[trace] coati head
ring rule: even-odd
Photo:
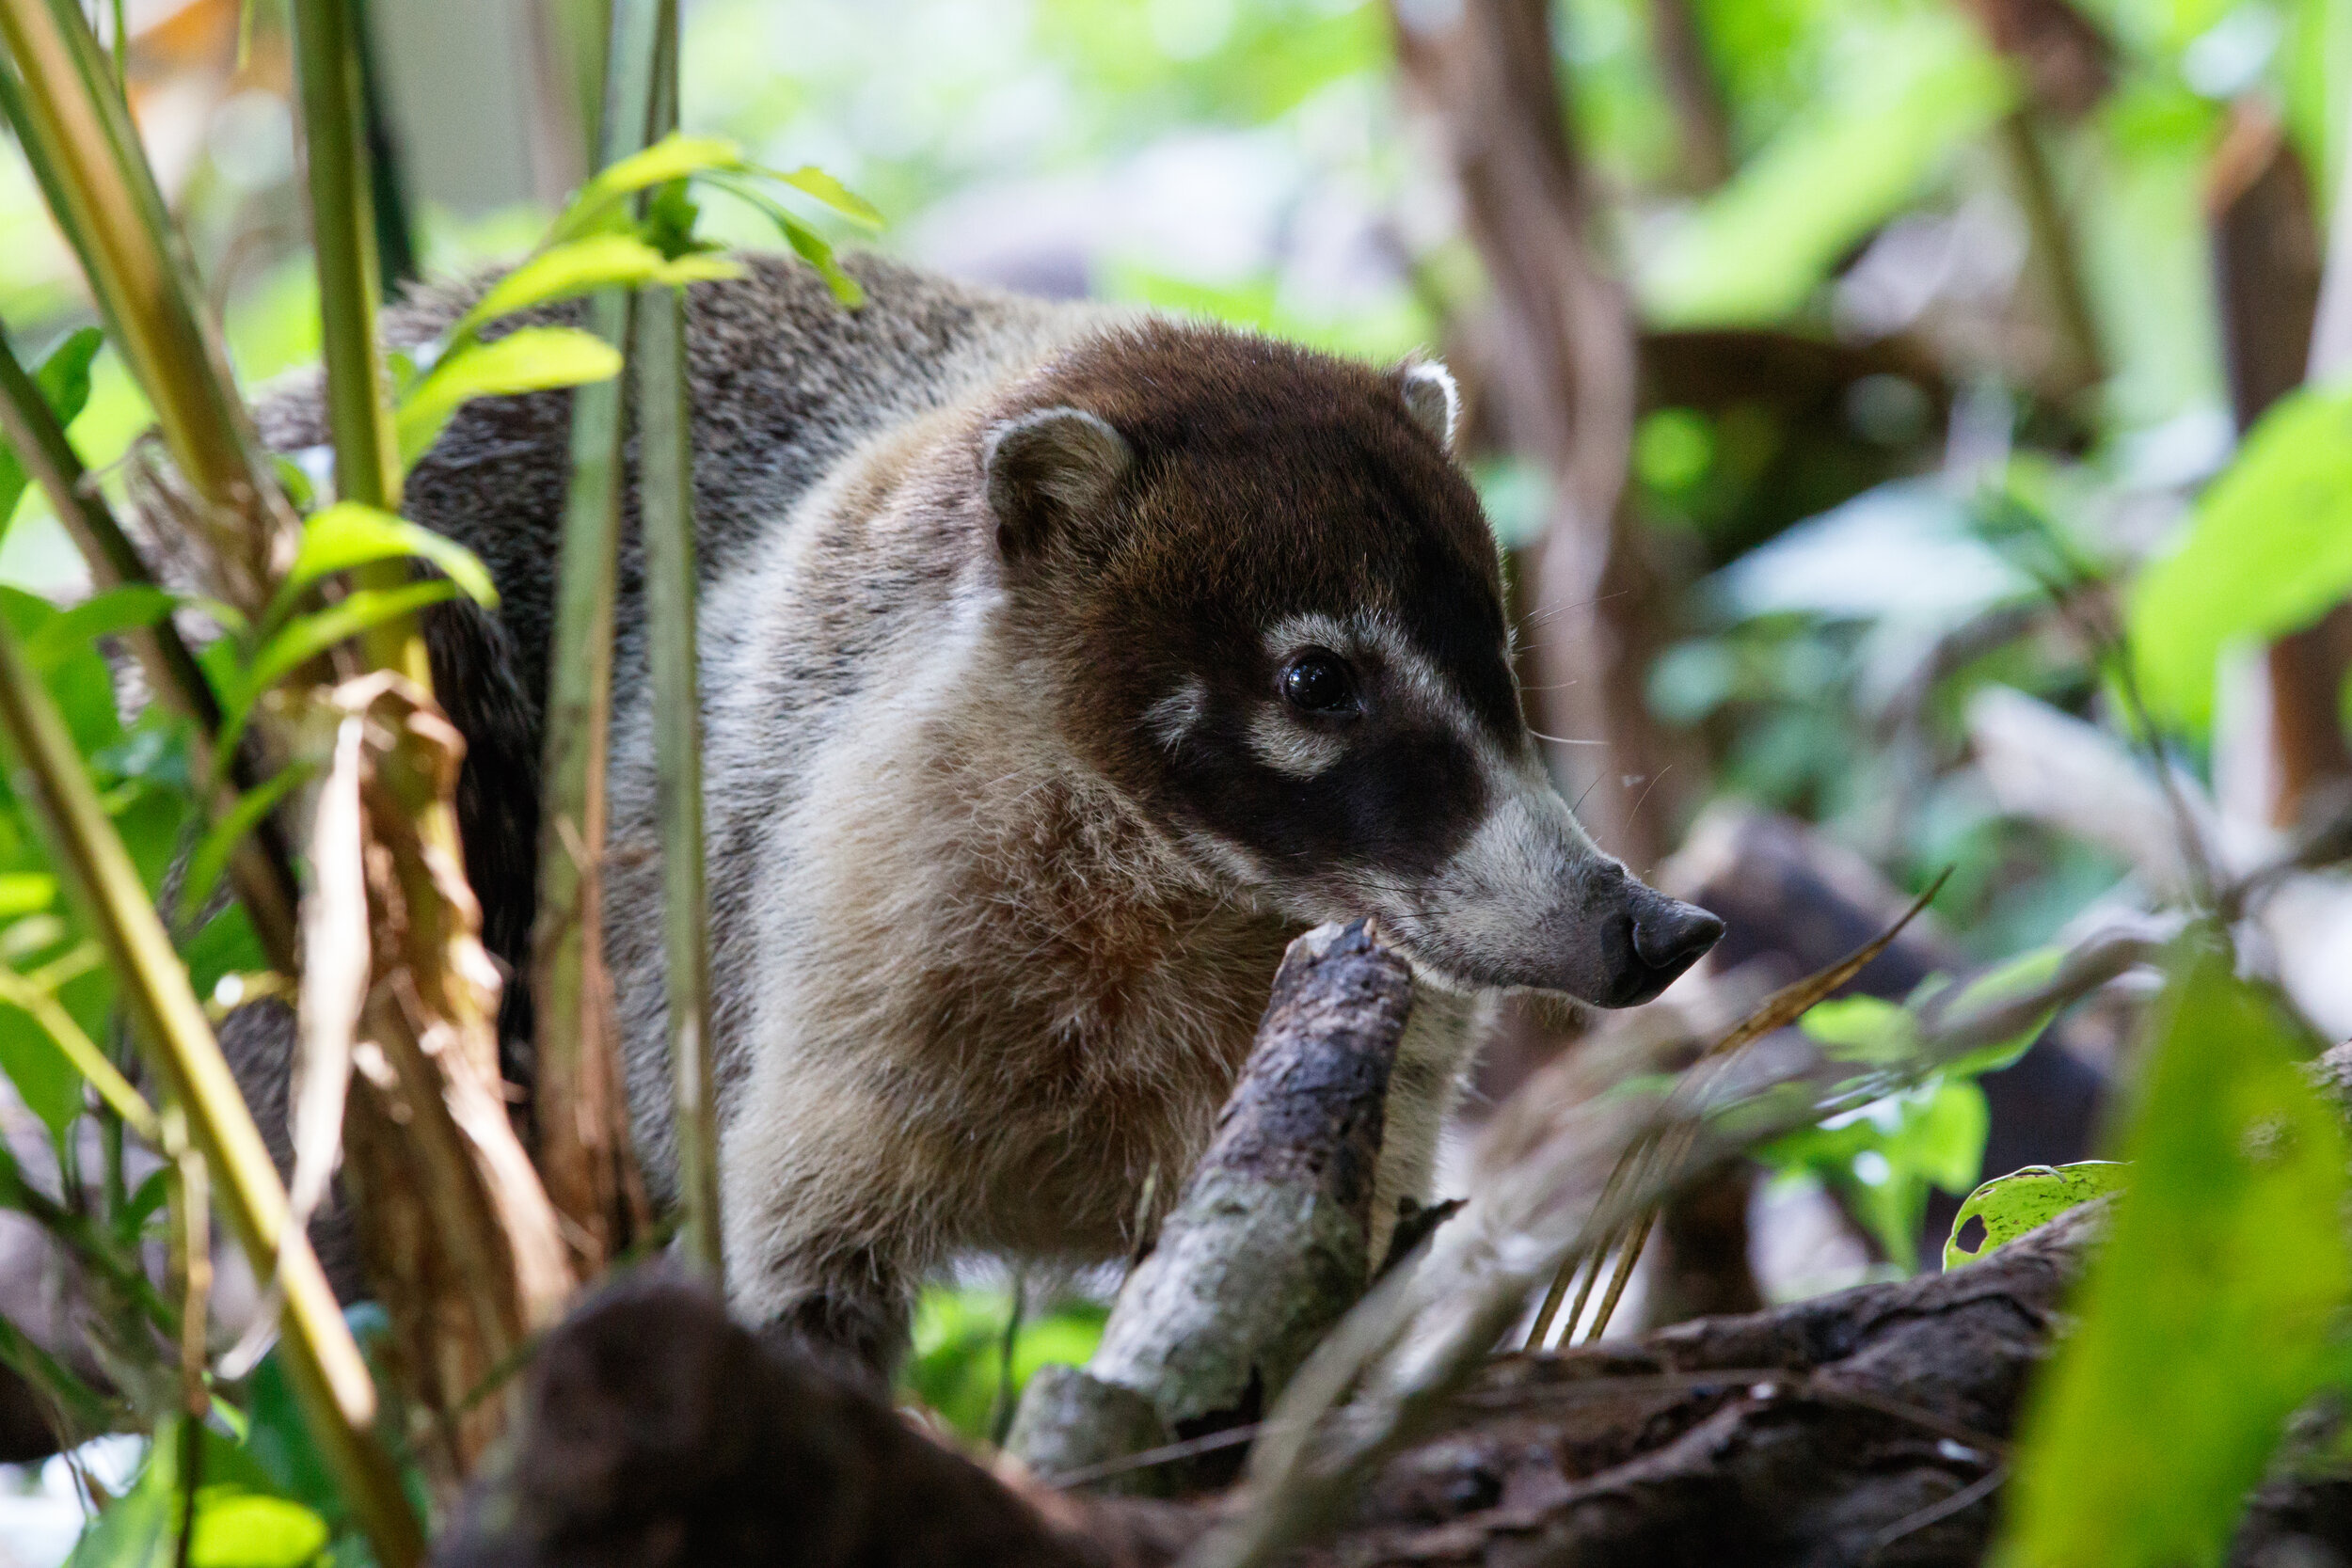
[[[1187,850],[1289,916],[1311,922],[1371,913],[1425,967],[1470,988],[1543,988],[1612,1007],[1648,1001],[1713,944],[1722,921],[1647,888],[1592,843],[1549,779],[1520,712],[1495,543],[1472,490],[1449,456],[1457,397],[1442,368],[1413,365],[1389,373],[1223,329],[1154,323],[1095,338],[1040,372],[987,425],[979,453],[1012,634],[1050,668],[1060,733]]]

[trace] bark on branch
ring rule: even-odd
[[[1389,1080],[1413,996],[1409,967],[1359,923],[1317,927],[1291,943],[1241,1079],[1221,1114],[1217,1132],[1151,1251],[1129,1275],[1095,1354],[1085,1368],[1047,1368],[1030,1383],[1009,1442],[1009,1450],[1049,1478],[1082,1472],[1130,1454],[1255,1420],[1326,1330],[1362,1294],[1368,1275],[1367,1242]],[[1150,1491],[1176,1489],[1199,1473],[1193,1467],[1165,1466],[1135,1473]],[[1229,1476],[1232,1453],[1220,1453],[1216,1473]]]

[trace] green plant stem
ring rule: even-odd
[[[24,371],[0,332],[0,428],[71,532],[99,590],[153,582],[151,574],[95,486],[30,374]],[[168,617],[127,638],[157,697],[192,724],[190,774],[200,781],[216,778],[215,750],[223,712],[204,673]],[[273,826],[266,824],[243,839],[232,854],[230,871],[262,948],[272,963],[292,974],[298,890],[291,863]],[[252,787],[251,769],[241,752],[231,757],[229,777],[237,792]],[[208,816],[215,823],[235,804],[233,795],[208,800]]]
[[[151,403],[167,450],[200,502],[223,514],[246,518],[265,537],[291,526],[292,518],[262,458],[220,344],[198,310],[189,272],[122,100],[105,80],[106,64],[74,0],[0,0],[0,32],[17,73],[0,96],[62,231],[77,251],[112,339]]]
[[[708,935],[695,619],[696,577],[685,293],[680,287],[655,285],[639,291],[634,326],[640,450],[640,517],[644,558],[649,661],[656,713],[657,794],[663,853],[664,934],[681,1239],[690,1266],[723,1291],[724,1280],[710,1002]],[[646,138],[653,141],[675,129],[679,48],[677,0],[658,0]]]
[[[338,498],[393,513],[400,509],[403,474],[376,325],[381,286],[376,255],[373,194],[365,147],[364,103],[357,32],[349,0],[294,0],[292,6],[306,174],[321,306],[327,417]],[[397,670],[430,689],[430,666],[415,615],[395,616],[367,629],[361,640],[372,667]],[[408,564],[393,560],[354,571],[354,580],[363,587],[398,588],[410,579]]]
[[[536,912],[532,942],[538,1062],[539,1159],[555,1203],[608,1257],[616,1245],[634,1178],[626,1150],[628,1129],[609,1010],[603,1004],[601,873],[607,829],[606,799],[626,376],[576,388],[573,394],[570,463],[546,722]],[[609,17],[612,33],[598,164],[605,166],[644,149],[650,130],[656,5],[622,0]],[[631,293],[615,288],[591,297],[586,327],[617,350],[627,351],[631,334]]]
[[[262,1140],[140,879],[87,777],[66,725],[8,628],[0,625],[0,718],[14,754],[20,791],[36,808],[51,843],[52,855],[119,979],[122,1006],[169,1097],[184,1109],[193,1138],[215,1180],[224,1208],[257,1277],[280,1281],[285,1359],[313,1437],[385,1568],[409,1568],[422,1559],[422,1536],[391,1462],[373,1433],[377,1402],[373,1382],[307,1237],[289,1223],[287,1198]]]
[[[661,820],[665,942],[682,1239],[689,1262],[715,1286],[723,1280],[717,1160],[717,1121],[709,1025],[708,918],[704,853],[700,711],[696,686],[691,475],[685,372],[685,304],[682,290],[658,284],[641,291],[636,307],[641,501],[650,662],[656,726],[658,807]]]

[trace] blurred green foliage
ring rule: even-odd
[[[2189,934],[2151,1034],[2151,1053],[2122,1145],[2133,1169],[2106,1242],[2073,1306],[2081,1320],[2035,1389],[2019,1436],[2001,1562],[2022,1568],[2158,1568],[2221,1561],[2246,1494],[2263,1474],[2288,1415],[2323,1386],[2352,1280],[2344,1220],[2346,1148],[2337,1109],[2322,1101],[2298,1067],[2312,1046],[2307,1031],[2266,989],[2235,977],[2230,949],[2201,929]]]
[[[1083,1364],[1092,1354],[1107,1315],[1106,1306],[1082,1298],[1057,1297],[1039,1307],[1025,1302],[1015,1322],[1017,1292],[998,1287],[937,1284],[924,1291],[914,1322],[912,1353],[900,1378],[900,1388],[969,1439],[995,1442],[1023,1387],[1040,1367],[1050,1364]]]

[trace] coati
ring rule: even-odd
[[[755,257],[741,280],[695,285],[689,305],[707,810],[726,1254],[734,1303],[749,1318],[886,1370],[903,1343],[912,1291],[928,1265],[963,1247],[1082,1258],[1125,1252],[1188,1172],[1247,1050],[1286,941],[1314,922],[1371,913],[1417,963],[1422,995],[1394,1082],[1377,1210],[1423,1193],[1478,990],[1532,986],[1613,1007],[1650,999],[1714,942],[1721,922],[1649,890],[1591,844],[1547,777],[1519,710],[1494,539],[1450,450],[1457,397],[1439,366],[1375,370],[1229,328],[1007,296],[866,257],[850,261],[868,303],[844,310],[804,267]],[[503,595],[496,615],[453,605],[428,626],[439,695],[468,737],[460,821],[491,947],[522,974],[532,906],[540,735],[569,427],[564,395],[474,403],[413,472],[405,511],[479,554]],[[658,1188],[672,1157],[658,835],[634,547],[623,557],[606,918],[639,1149]],[[427,289],[387,322],[395,343],[427,342],[479,289]],[[266,407],[264,434],[282,451],[326,439],[314,391]]]

